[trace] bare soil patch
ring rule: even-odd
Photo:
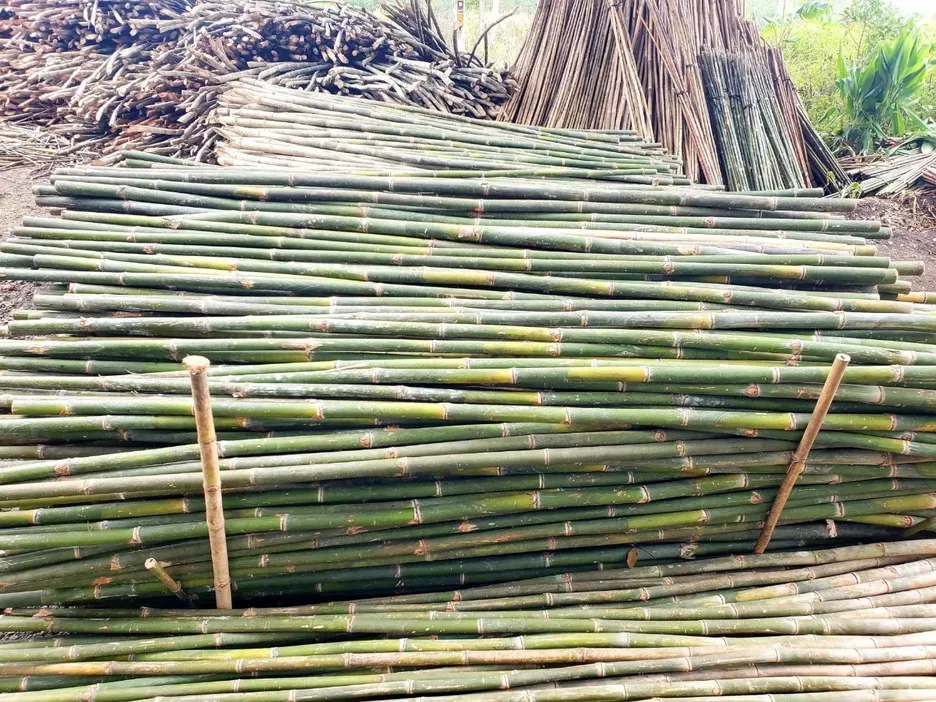
[[[910,278],[915,291],[936,291],[936,194],[896,199],[869,198],[860,201],[854,219],[878,220],[894,231],[891,240],[878,242],[880,254],[898,260],[922,261],[927,265],[923,276]]]
[[[0,241],[6,238],[14,227],[18,226],[25,216],[39,214],[44,211],[37,207],[32,192],[33,184],[45,180],[45,175],[36,172],[30,167],[23,167],[0,172]],[[31,307],[31,300],[39,286],[32,283],[17,281],[0,280],[0,323],[8,321],[13,310]]]

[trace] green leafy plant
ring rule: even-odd
[[[795,13],[797,18],[812,21],[817,21],[826,23],[831,22],[833,8],[831,3],[820,0],[808,0]]]
[[[849,62],[840,53],[836,86],[844,105],[843,121],[839,136],[843,145],[854,151],[872,152],[879,144],[889,138],[906,136],[911,130],[920,130],[926,127],[915,111],[919,103],[927,72],[932,64],[928,48],[916,30],[905,28],[898,36],[880,46],[879,51],[863,66],[856,61]]]

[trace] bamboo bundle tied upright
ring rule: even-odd
[[[650,141],[657,140],[682,162],[683,172],[693,180],[715,185],[727,184],[734,191],[819,186],[837,188],[847,182],[847,176],[812,127],[780,54],[765,45],[756,26],[745,17],[743,3],[736,0],[623,0],[609,4],[600,0],[555,0],[538,4],[532,29],[514,68],[519,86],[497,118],[501,121],[568,129],[633,130]],[[602,75],[601,86],[592,85],[591,76]]]
[[[199,356],[188,356],[182,360],[190,375],[195,422],[201,459],[205,502],[205,513],[210,546],[217,610],[232,609],[232,595],[224,512],[217,439],[207,377],[207,373],[211,365],[209,359]]]

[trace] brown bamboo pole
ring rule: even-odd
[[[225,529],[217,441],[206,372],[210,366],[210,360],[200,356],[187,356],[182,360],[190,374],[194,411],[203,475],[203,482],[206,507],[206,519],[208,527],[217,609],[232,609],[232,597]]]
[[[806,461],[844,376],[845,371],[851,359],[848,355],[840,353],[836,356],[804,434],[790,464],[769,512],[753,552],[760,555],[766,550],[787,501],[798,478],[805,469]]]
[[[190,596],[185,592],[181,583],[171,577],[159,563],[155,558],[149,558],[144,562],[144,566],[162,584],[179,599],[191,607],[195,606]]]

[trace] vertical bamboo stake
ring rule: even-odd
[[[206,504],[206,518],[208,529],[217,609],[232,609],[232,598],[222,498],[217,442],[206,373],[211,362],[202,356],[188,356],[182,360],[190,374],[197,433],[202,465],[204,493]]]
[[[180,582],[174,580],[154,558],[150,558],[145,561],[144,566],[151,573],[174,595],[189,606],[193,607],[194,605],[190,596],[184,590]]]
[[[845,371],[850,361],[850,357],[844,354],[838,354],[827,377],[813,413],[776,496],[755,546],[754,553],[761,554],[766,550],[796,481],[805,469],[807,459],[842,380]]]
[[[465,18],[465,0],[456,0],[455,5],[455,11],[456,10],[453,34],[453,49],[456,56],[459,52],[460,40],[461,39]]]

